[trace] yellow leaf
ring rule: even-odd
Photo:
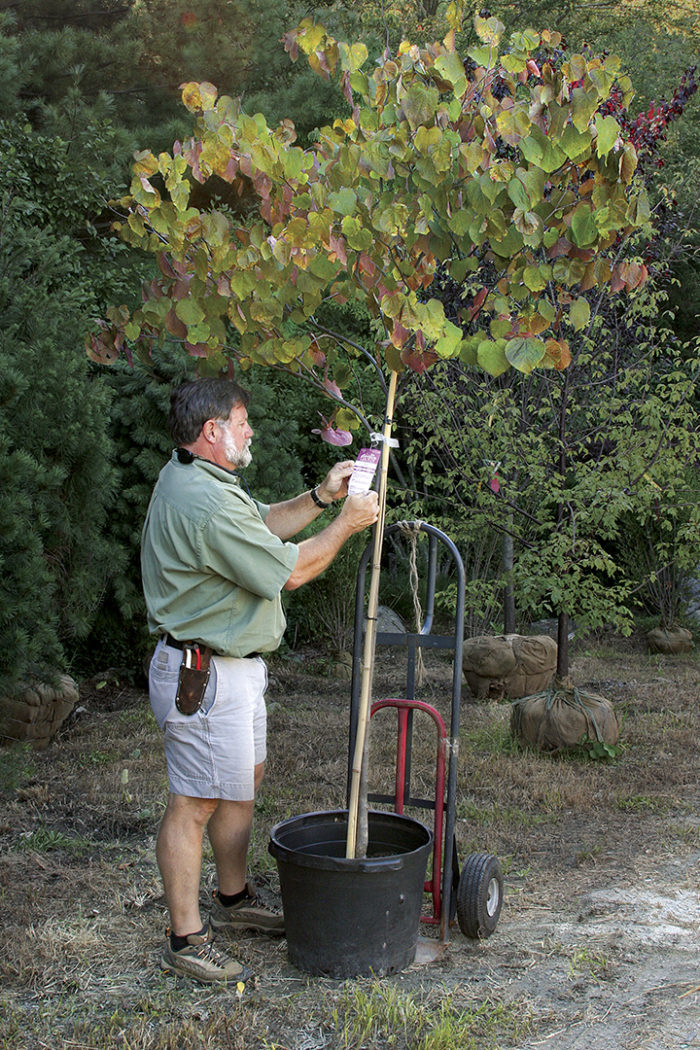
[[[182,99],[185,106],[192,112],[202,112],[213,107],[218,93],[215,86],[207,82],[198,83],[196,82],[188,82],[181,85]]]
[[[488,44],[494,46],[498,45],[503,35],[505,27],[496,17],[492,17],[484,18],[477,14],[474,20],[475,30],[479,39]]]

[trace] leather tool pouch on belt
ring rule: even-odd
[[[184,643],[183,648],[183,657],[179,672],[178,688],[175,703],[179,712],[186,715],[194,715],[201,707],[210,675],[210,662],[212,651],[209,647]]]

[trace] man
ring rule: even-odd
[[[155,848],[171,922],[161,965],[204,981],[246,980],[251,972],[214,942],[215,931],[230,933],[247,928],[283,933],[283,918],[262,906],[246,881],[246,861],[256,791],[263,775],[266,752],[265,665],[261,656],[278,648],[285,626],[280,591],[294,589],[323,573],[349,537],[375,523],[378,515],[377,494],[347,497],[338,516],[316,535],[297,544],[288,541],[335,501],[346,496],[353,461],[337,463],[318,487],[288,501],[265,506],[244,493],[235,471],[250,464],[252,431],[247,418],[248,393],[228,379],[203,379],[183,384],[171,396],[170,431],[176,446],[155,487],[142,533],[142,572],[150,632],[160,636],[150,667],[149,692],[154,714],[164,734],[170,793]],[[203,835],[206,828],[214,853],[218,885],[208,922],[202,923],[199,900]]]

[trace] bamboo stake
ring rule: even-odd
[[[358,845],[358,825],[360,817],[360,802],[363,761],[366,750],[369,715],[376,643],[380,566],[384,534],[389,456],[394,407],[398,373],[391,371],[384,424],[378,495],[379,499],[379,515],[375,528],[373,553],[362,664],[362,672],[357,731],[353,761],[348,819],[346,858],[356,858]],[[366,811],[366,796],[363,803]]]

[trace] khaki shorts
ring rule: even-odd
[[[190,797],[248,801],[254,798],[254,768],[266,758],[266,710],[264,696],[267,685],[267,670],[262,658],[244,659],[213,656],[211,663],[211,675],[200,710],[193,715],[183,715],[176,708],[175,701],[182,651],[166,645],[161,639],[156,648],[149,668],[149,696],[154,715],[163,732],[170,792]]]

